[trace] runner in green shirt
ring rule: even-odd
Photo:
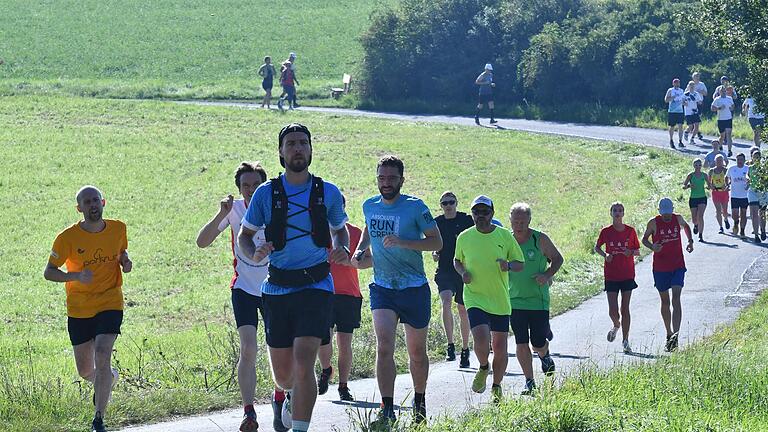
[[[688,174],[683,185],[683,189],[691,189],[689,201],[689,207],[691,211],[691,218],[694,225],[693,233],[699,235],[699,241],[703,242],[704,215],[707,204],[707,196],[705,188],[712,190],[710,179],[708,174],[701,171],[702,165],[702,160],[698,158],[693,161],[694,171]]]
[[[563,257],[548,236],[542,232],[530,229],[531,215],[530,205],[524,203],[515,203],[510,210],[510,221],[514,236],[521,248],[525,259],[523,271],[515,273],[509,273],[511,313],[510,320],[516,343],[516,356],[526,378],[524,395],[530,395],[535,387],[530,344],[538,355],[544,374],[551,375],[555,370],[555,364],[549,353],[549,343],[547,339],[551,340],[549,322],[549,289],[553,277],[559,270],[563,263]]]
[[[489,343],[494,345],[492,399],[494,403],[499,403],[502,397],[501,382],[505,374],[508,361],[507,341],[509,330],[508,316],[511,312],[509,297],[509,280],[507,272],[522,271],[524,258],[518,244],[510,232],[496,226],[492,222],[494,212],[493,201],[486,196],[480,195],[473,200],[471,210],[475,226],[462,232],[457,239],[455,252],[454,267],[464,281],[464,300],[474,341],[474,349],[480,365],[472,384],[472,390],[478,393],[484,392],[486,388],[486,380],[489,373]]]

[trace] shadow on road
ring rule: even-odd
[[[627,353],[623,353],[627,356],[629,356],[647,359],[656,359],[660,357],[658,356],[653,354],[645,353],[633,352],[629,352]]]

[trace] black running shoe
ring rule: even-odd
[[[727,218],[725,218],[724,222],[725,226],[725,229],[730,229],[730,224]]]
[[[701,140],[705,139],[703,138],[703,134],[699,133],[698,134],[698,138]]]
[[[416,404],[415,399],[412,406],[413,410],[413,421],[416,425],[425,423],[427,419],[426,409],[426,405],[424,400],[417,404]]]
[[[730,149],[728,152],[728,157],[732,157],[733,155],[732,151]]]
[[[754,239],[756,244],[760,244],[761,242],[760,236],[757,234],[755,234]]]
[[[329,368],[322,370],[318,382],[318,395],[324,395],[328,391],[329,385],[329,381],[333,371],[333,368],[329,366]]]
[[[704,242],[703,237],[703,233],[699,233],[699,240],[700,242]]]
[[[354,397],[352,396],[348,387],[340,387],[339,389],[338,387],[339,398],[341,401],[350,402],[354,402]]]
[[[525,384],[525,388],[521,393],[521,395],[526,396],[532,396],[535,391],[536,387],[536,385],[534,379],[527,379]]]
[[[492,118],[489,123],[491,124],[495,124],[499,122],[498,121]]]
[[[540,358],[542,371],[545,374],[549,376],[554,374],[555,370],[555,363],[551,356],[549,352],[545,356]]]
[[[761,240],[765,241],[767,238],[766,234],[764,231],[761,235]]]
[[[665,350],[668,352],[672,352],[677,349],[678,345],[678,333],[673,333],[673,334],[667,337],[666,345],[665,346]]]
[[[480,122],[479,117],[475,117],[475,124],[480,125]]]
[[[278,402],[273,399],[272,403],[273,415],[273,429],[277,432],[287,432],[290,430],[284,426],[282,420],[282,413],[283,401]]]
[[[675,145],[674,144],[673,140],[671,140],[670,139],[669,144],[672,149],[676,149]]]
[[[693,229],[693,234],[698,234],[698,227],[695,223]]]
[[[684,139],[687,141],[689,138],[689,133],[690,132],[686,131],[684,133]]]
[[[456,358],[455,353],[455,345],[451,343],[447,345],[446,354],[446,361],[455,361]]]
[[[378,413],[376,419],[371,422],[369,429],[372,432],[389,432],[392,430],[392,426],[396,423],[397,419],[393,408],[388,409],[382,408]]]
[[[103,423],[103,418],[99,416],[93,418],[92,425],[92,432],[107,432],[107,431]]]
[[[679,140],[678,145],[681,148],[685,148],[685,146],[683,142],[684,141],[680,141]]]
[[[469,361],[470,354],[469,349],[462,349],[460,353],[460,362],[459,367],[462,368],[469,368],[470,366],[470,359]]]

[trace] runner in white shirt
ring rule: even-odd
[[[745,237],[745,228],[747,216],[748,200],[748,196],[747,177],[749,169],[745,164],[746,160],[745,154],[741,153],[736,156],[736,165],[729,167],[726,176],[726,182],[727,186],[730,190],[732,213],[734,222],[733,227],[733,234]]]
[[[242,256],[234,245],[240,230],[241,222],[253,194],[258,186],[267,181],[267,175],[263,167],[258,163],[242,162],[235,172],[235,183],[243,198],[237,200],[230,194],[219,203],[219,211],[200,231],[197,238],[197,244],[201,249],[209,246],[226,228],[230,227],[233,256],[234,274],[230,285],[232,306],[240,341],[240,351],[237,375],[244,407],[244,416],[239,430],[244,432],[257,431],[258,425],[253,405],[256,382],[255,364],[257,351],[257,337],[258,315],[261,310],[261,286],[268,273],[268,257],[259,262],[255,262],[248,257]],[[280,418],[284,396],[283,391],[276,388],[273,400],[273,412],[277,416],[272,426],[279,431],[287,431]],[[255,241],[257,246],[266,242],[263,228],[256,232]]]
[[[761,143],[761,133],[765,123],[765,114],[757,111],[757,107],[753,97],[748,97],[744,102],[742,106],[742,112],[747,115],[749,123],[753,130],[754,135],[753,139],[756,146],[759,148]]]
[[[704,112],[703,99],[707,97],[709,94],[708,90],[706,86],[700,79],[700,73],[695,71],[692,75],[692,79],[695,84],[695,91],[699,93],[702,97],[702,102],[699,103],[699,110],[700,116]],[[703,136],[700,129],[698,133],[698,138],[703,141]]]
[[[673,139],[675,127],[678,129],[678,144],[681,148],[685,147],[683,143],[683,129],[682,125],[684,121],[684,110],[683,105],[684,97],[684,93],[680,86],[680,81],[678,78],[674,78],[672,82],[673,87],[669,88],[666,93],[664,99],[665,103],[668,103],[668,120],[670,144],[670,148],[676,148]]]
[[[711,110],[718,113],[718,129],[720,133],[720,142],[728,144],[728,156],[732,157],[732,125],[733,113],[735,106],[733,99],[728,94],[728,89],[732,89],[732,87],[722,88],[719,87],[719,91],[716,96],[711,105]]]
[[[691,134],[689,144],[694,144],[694,139],[698,134],[701,121],[700,112],[700,107],[704,97],[695,90],[696,85],[694,81],[690,81],[687,86],[684,96],[683,102],[685,118],[687,126],[685,133],[685,140],[688,140],[689,134]]]

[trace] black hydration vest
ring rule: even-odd
[[[265,230],[266,241],[272,242],[275,251],[283,250],[287,242],[310,234],[316,247],[328,248],[332,245],[327,215],[327,208],[324,201],[324,183],[321,177],[313,176],[310,194],[308,211],[311,219],[311,233],[301,235],[291,238],[287,238],[288,220],[288,197],[279,176],[270,180],[272,187],[272,204],[271,219]]]

